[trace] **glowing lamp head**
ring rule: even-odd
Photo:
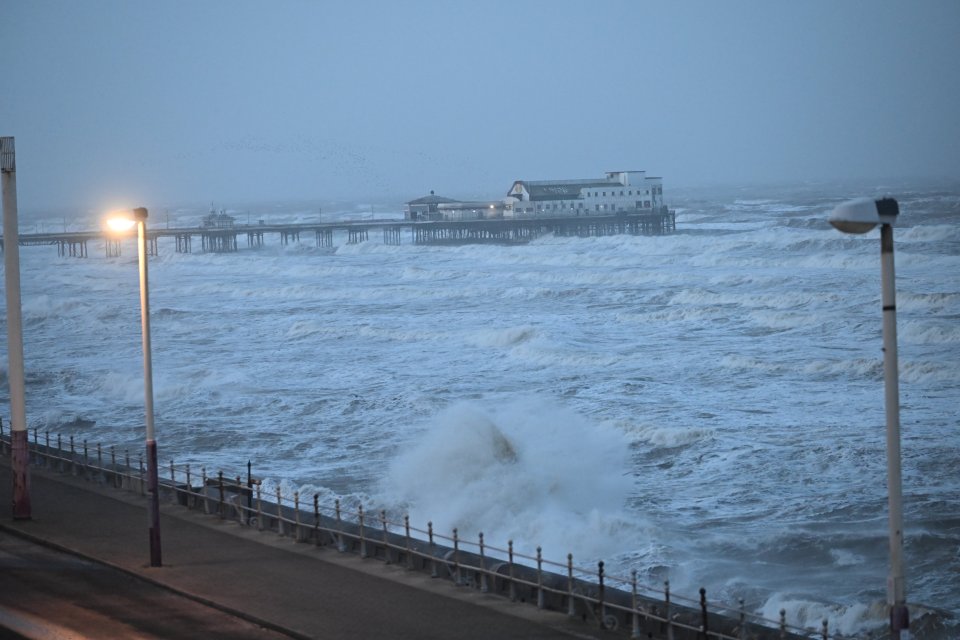
[[[137,209],[113,212],[107,217],[106,222],[107,227],[114,233],[124,233],[129,231],[135,227],[138,222],[145,222],[148,214],[147,209],[142,207]]]
[[[116,233],[123,233],[131,230],[136,225],[136,221],[129,217],[117,215],[111,217],[106,220],[107,227],[112,231]]]
[[[871,199],[867,198],[862,198],[849,201],[838,205],[831,213],[828,219],[829,223],[841,232],[855,234],[867,233],[879,224],[892,224],[899,213],[899,207],[897,201],[892,198]]]

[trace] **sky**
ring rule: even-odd
[[[515,180],[595,178],[610,170],[644,170],[663,179],[668,202],[671,186],[737,185],[902,178],[956,178],[960,173],[960,4],[957,0],[659,1],[634,0],[382,1],[231,0],[0,0],[0,135],[16,137],[19,209],[59,206],[82,209],[190,203],[313,200],[407,201],[432,191],[453,197],[503,197]]]

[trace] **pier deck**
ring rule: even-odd
[[[275,236],[282,246],[312,237],[317,247],[333,247],[335,235],[350,244],[368,241],[371,232],[381,231],[384,244],[400,245],[405,235],[412,244],[425,245],[485,243],[514,244],[525,243],[546,234],[586,237],[622,234],[657,235],[672,233],[676,228],[674,211],[666,211],[658,213],[628,213],[604,216],[530,217],[471,220],[404,221],[390,220],[345,221],[317,223],[236,225],[229,227],[185,227],[179,228],[147,227],[148,252],[155,255],[158,251],[160,239],[173,238],[177,253],[192,253],[195,239],[202,251],[220,253],[239,251],[242,245],[251,249],[265,246],[267,236]],[[133,236],[119,236],[103,230],[75,232],[21,234],[18,241],[21,246],[56,246],[60,256],[88,257],[88,243],[102,244],[107,257],[119,256],[122,241]],[[4,240],[0,236],[0,249]]]

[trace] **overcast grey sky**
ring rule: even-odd
[[[504,196],[514,179],[594,178],[606,170],[645,169],[669,187],[858,178],[960,176],[960,0],[932,0],[667,2],[621,1],[269,1],[0,0],[0,135],[16,136],[20,209],[59,204],[93,207],[299,199],[411,199],[432,190],[451,196]]]

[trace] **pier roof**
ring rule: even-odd
[[[431,194],[405,203],[408,205],[426,205],[457,202],[457,200],[441,196],[436,195],[431,192]]]

